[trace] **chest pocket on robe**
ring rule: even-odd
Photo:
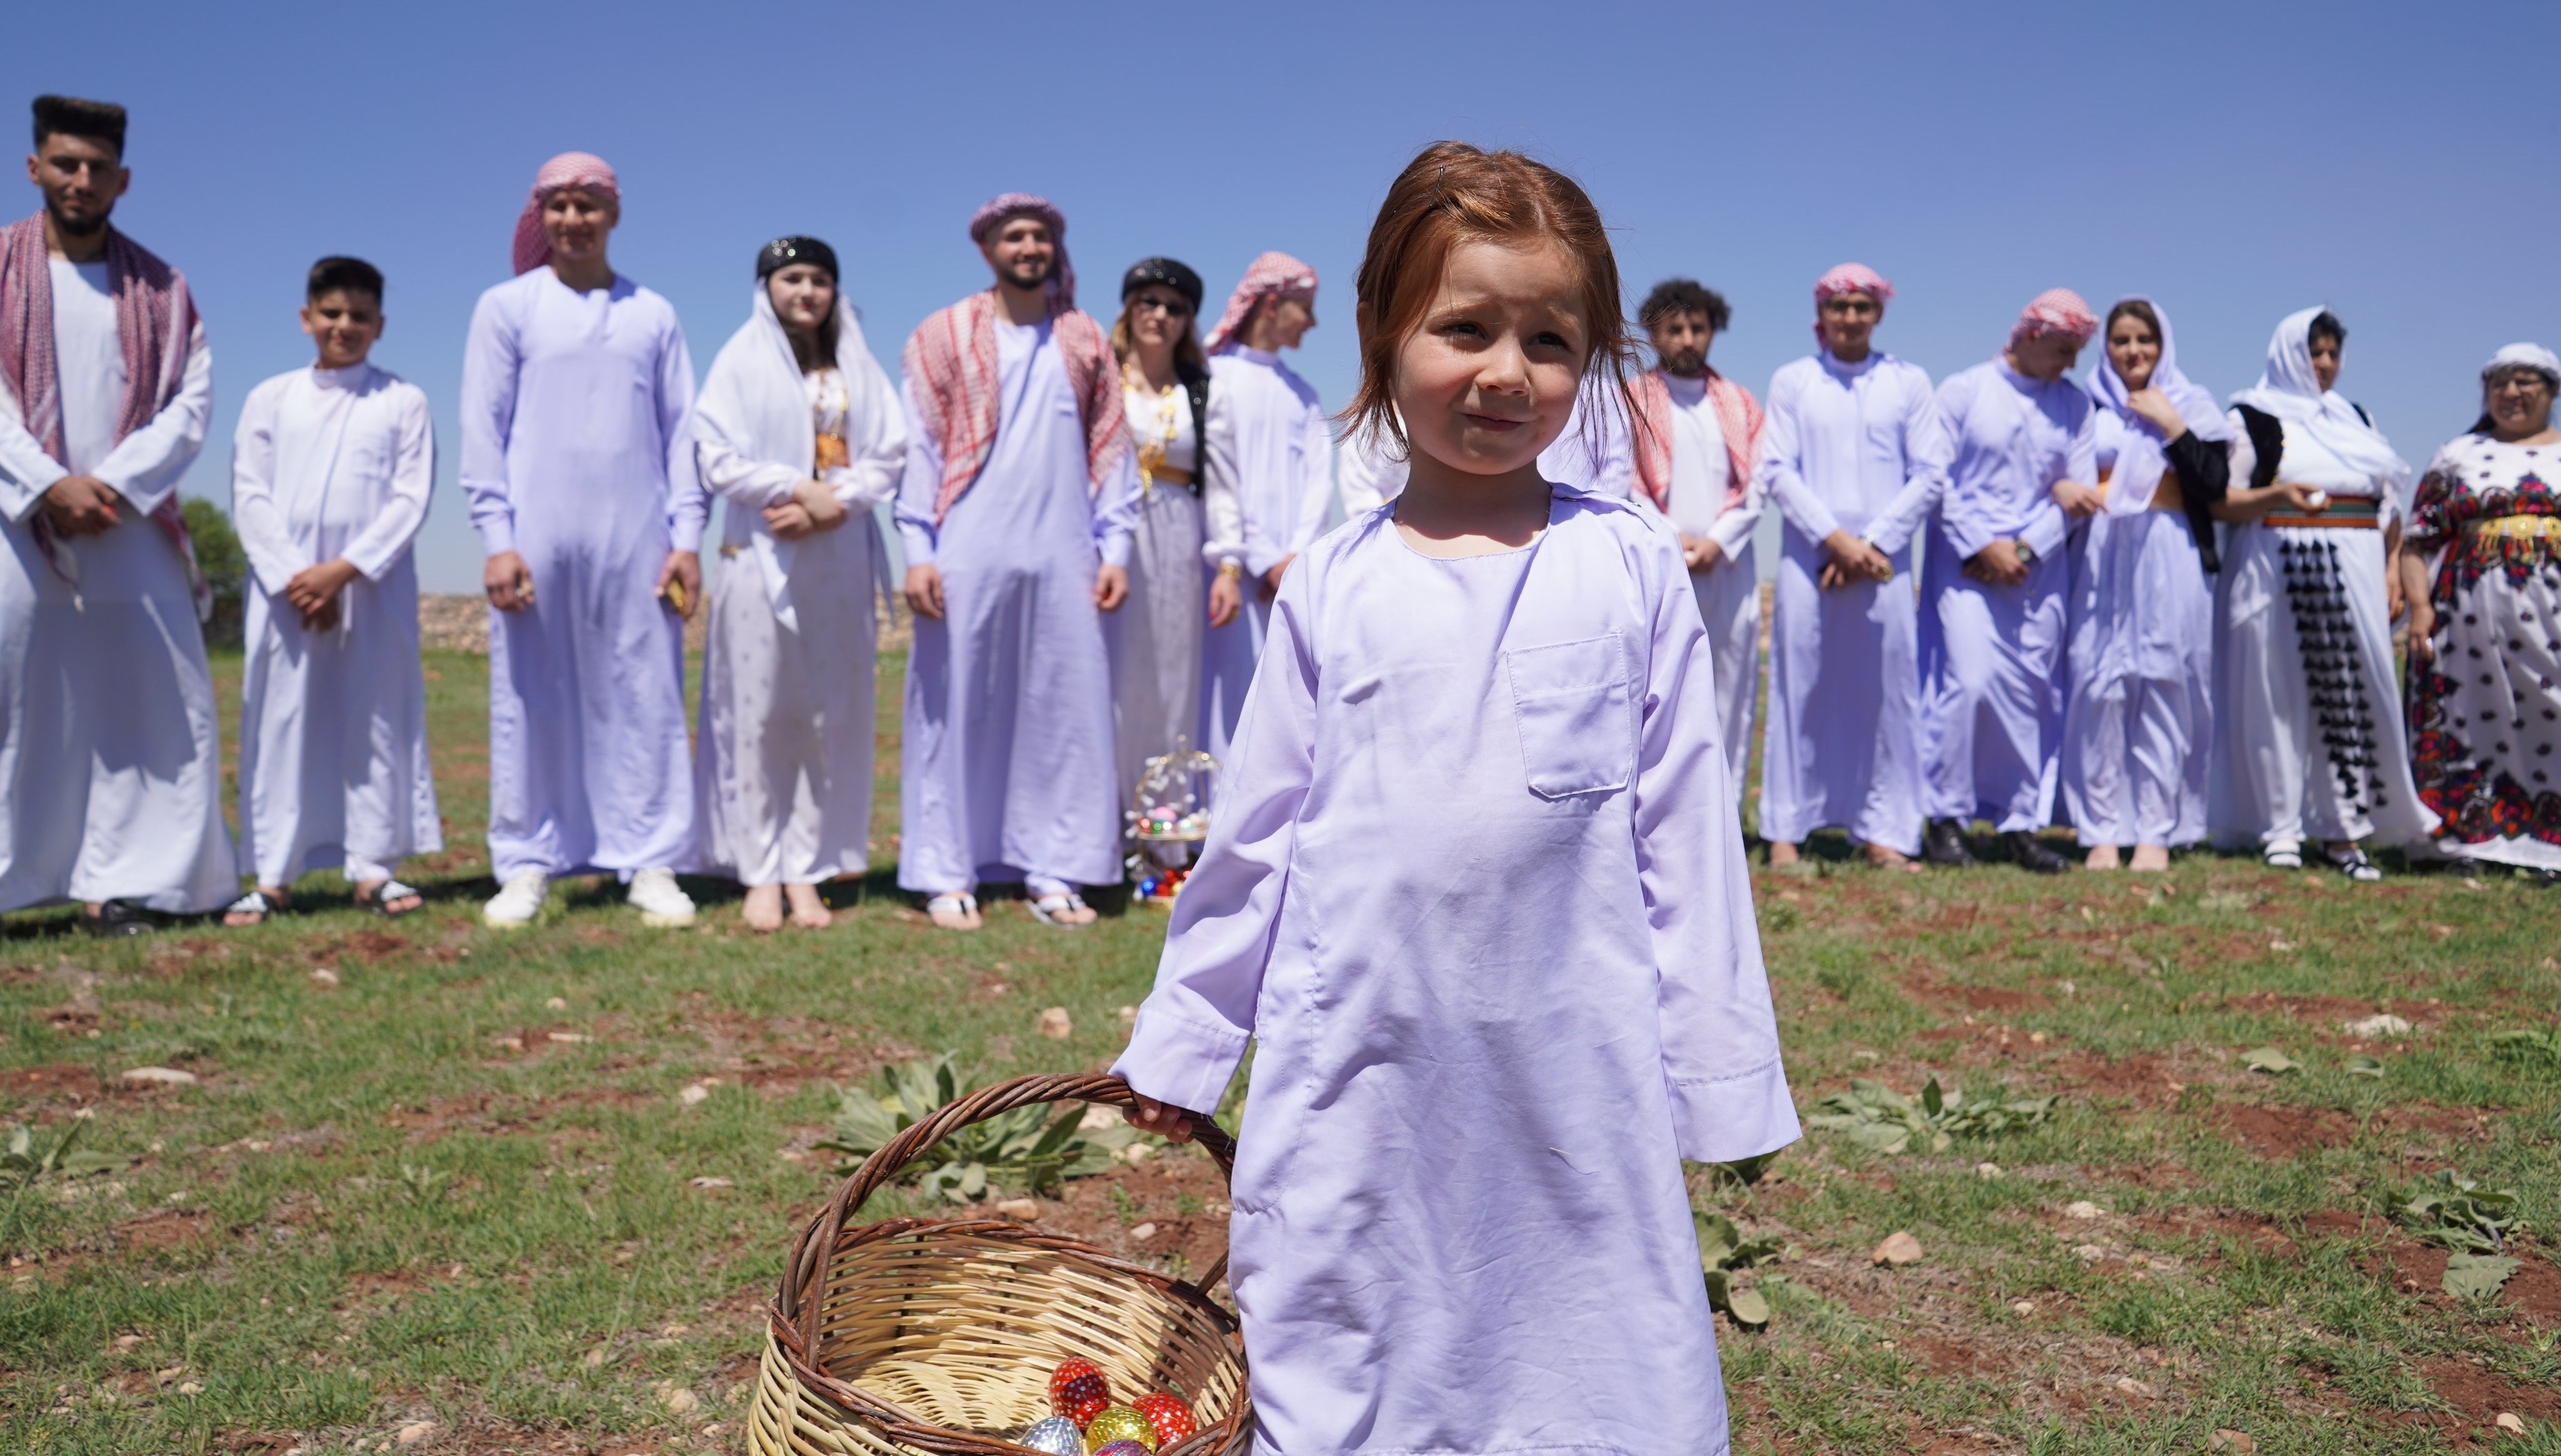
[[[1610,635],[1559,644],[1506,650],[1502,655],[1513,698],[1528,788],[1546,798],[1621,790],[1631,782],[1634,754],[1634,717],[1622,638]]]

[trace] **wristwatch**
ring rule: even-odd
[[[2022,564],[2032,567],[2038,561],[2038,554],[2033,547],[2022,539],[2013,541],[2015,552]]]

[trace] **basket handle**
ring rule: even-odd
[[[838,1188],[826,1207],[802,1230],[781,1283],[776,1311],[798,1329],[803,1347],[816,1357],[832,1252],[846,1223],[873,1194],[961,1128],[1023,1106],[1062,1101],[1079,1101],[1123,1108],[1133,1107],[1138,1097],[1123,1079],[1107,1073],[1028,1074],[991,1084],[955,1098],[878,1148]],[[1225,1178],[1232,1178],[1235,1140],[1214,1123],[1194,1117],[1194,1139],[1209,1152]],[[1190,1289],[1204,1296],[1225,1272],[1228,1259],[1223,1253]]]

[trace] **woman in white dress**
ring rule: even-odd
[[[2319,860],[2356,882],[2381,878],[2361,843],[2405,844],[2426,836],[2437,819],[2417,798],[2404,738],[2390,622],[2397,611],[2386,564],[2397,548],[2409,470],[2362,409],[2335,392],[2346,330],[2327,310],[2307,307],[2279,323],[2259,385],[2233,396],[2231,489],[2216,518],[2229,523],[2216,598],[2215,744],[2209,775],[2209,827],[2218,842],[2256,845],[2273,868],[2302,868],[2306,841],[2317,841]]]
[[[2166,872],[2171,849],[2204,837],[2207,752],[2211,735],[2212,576],[2220,566],[2210,510],[2227,495],[2231,431],[2211,395],[2179,373],[2170,325],[2150,299],[2131,295],[2114,304],[2102,328],[2106,356],[2090,374],[2089,391],[2098,404],[2098,456],[2103,474],[2103,507],[2089,523],[2074,585],[2062,786],[2067,812],[2093,871],[2120,868],[2120,847],[2132,843],[2134,872]]]
[[[831,922],[817,883],[864,869],[872,795],[876,633],[873,596],[887,569],[874,510],[894,495],[906,449],[905,425],[894,393],[841,292],[835,254],[817,239],[777,239],[761,250],[752,315],[712,364],[694,418],[701,480],[727,502],[720,567],[712,584],[695,774],[699,842],[707,872],[734,876],[748,889],[743,917],[756,930],[775,930],[784,919],[815,929]]]
[[[2475,427],[2440,450],[2419,485],[2399,563],[2411,614],[2407,723],[2419,798],[2444,821],[2436,848],[2447,855],[2527,869],[2548,886],[2561,882],[2561,434],[2551,420],[2556,392],[2561,390],[2561,358],[2537,344],[2513,344],[2499,350],[2482,371],[2484,412]]]
[[[1192,744],[1200,710],[1204,625],[1224,626],[1241,609],[1242,530],[1232,482],[1211,479],[1201,442],[1225,426],[1223,402],[1216,392],[1193,324],[1204,294],[1196,271],[1172,258],[1150,257],[1131,266],[1121,282],[1122,310],[1110,334],[1122,375],[1123,406],[1137,460],[1140,500],[1129,565],[1129,595],[1109,623],[1112,660],[1118,798],[1125,813],[1147,760]]]

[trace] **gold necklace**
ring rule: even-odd
[[[1169,385],[1156,396],[1158,405],[1157,438],[1140,444],[1136,453],[1142,500],[1150,496],[1156,470],[1163,466],[1171,439],[1177,426],[1176,402],[1179,387]],[[1134,381],[1137,391],[1144,393],[1148,388],[1142,375],[1133,375],[1131,368],[1123,366],[1124,390]]]

